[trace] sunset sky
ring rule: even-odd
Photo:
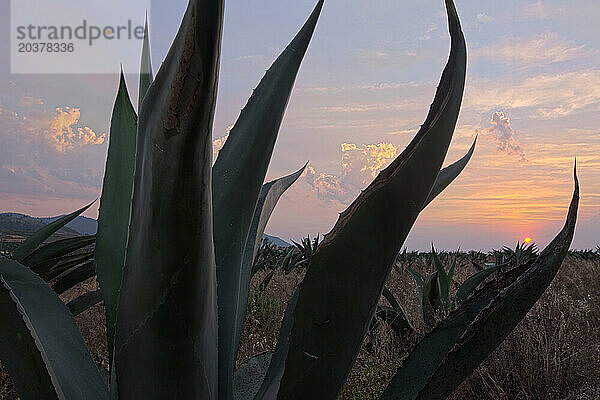
[[[521,0],[455,0],[469,49],[465,95],[458,125],[445,164],[455,161],[467,151],[477,133],[479,137],[474,157],[462,175],[420,215],[406,243],[409,249],[428,249],[432,240],[438,249],[495,249],[530,237],[540,246],[545,246],[562,227],[573,188],[572,167],[576,156],[582,195],[574,248],[588,248],[600,245],[600,42],[597,37],[600,3],[596,0],[547,1]],[[409,142],[425,118],[449,51],[449,38],[443,0],[398,1],[327,0],[294,89],[267,176],[268,180],[293,172],[309,160],[307,172],[282,198],[266,231],[287,240],[329,231],[341,211]],[[11,75],[8,40],[10,33],[9,0],[0,0],[0,139],[0,212],[14,211],[37,216],[61,215],[99,197],[107,148],[110,115],[118,83],[119,59],[114,59],[114,75]],[[226,0],[226,7],[218,102],[213,134],[217,150],[261,76],[304,22],[317,0]],[[149,11],[153,65],[156,72],[174,36],[187,2],[183,0],[153,1]],[[125,65],[132,98],[137,98],[137,70]],[[97,216],[97,205],[86,216]]]

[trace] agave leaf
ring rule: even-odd
[[[28,256],[40,245],[53,234],[73,220],[88,209],[95,201],[82,208],[60,218],[48,224],[26,239],[15,251],[12,258],[20,262],[24,260]]]
[[[382,294],[388,302],[393,309],[397,310],[401,309],[401,307],[399,303],[395,297],[388,288],[384,286],[382,293]]]
[[[576,174],[574,173],[575,187],[566,222],[563,228],[532,264],[530,268],[508,287],[497,295],[479,314],[459,340],[446,355],[443,361],[429,378],[426,384],[418,393],[417,399],[444,399],[485,360],[488,356],[510,333],[525,316],[550,284],[558,271],[566,255],[571,244],[575,228],[579,199],[579,186]]]
[[[449,287],[451,283],[452,283],[454,275],[456,264],[458,259],[460,255],[460,249],[459,249],[456,254],[452,262],[451,266],[449,270],[448,275]]]
[[[488,283],[471,297],[464,302],[433,330],[427,334],[403,362],[380,399],[412,400],[424,385],[427,379],[443,359],[445,355],[462,335],[478,314],[500,291],[511,284],[527,269],[528,264],[515,269],[502,276],[500,280]]]
[[[396,334],[400,337],[409,334],[413,333],[415,330],[407,316],[402,308],[400,308],[397,310],[391,307],[384,306],[378,305],[376,313],[374,318],[378,318],[389,325]]]
[[[211,133],[216,100],[224,2],[192,0],[189,4],[180,28],[168,54],[147,94],[139,117],[133,199],[125,268],[118,303],[113,359],[115,365],[111,389],[121,400],[153,398],[186,399],[217,399],[217,352],[216,277],[212,233],[211,158],[212,152]]]
[[[292,327],[294,316],[294,311],[296,307],[299,294],[297,287],[286,308],[279,335],[276,346],[271,359],[264,379],[258,392],[254,398],[256,400],[268,399],[272,400],[276,399],[282,377],[284,372],[285,362],[288,355],[289,347],[289,337]]]
[[[15,261],[0,257],[0,306],[2,322],[0,326],[0,358],[11,376],[21,399],[108,399],[107,387],[90,354],[75,322],[65,305],[43,280],[28,268]]]
[[[489,276],[498,270],[506,264],[502,264],[497,266],[478,272],[471,276],[460,285],[456,293],[456,298],[458,302],[462,302],[471,295],[480,284]]]
[[[246,304],[243,299],[247,290],[245,279],[247,274],[243,272],[244,254],[249,244],[254,252],[255,238],[249,234],[258,200],[288,100],[299,68],[315,28],[324,0],[319,0],[318,4],[301,30],[268,70],[243,109],[213,167],[213,192],[215,253],[217,266],[218,288],[219,338],[219,398],[231,399],[233,371],[236,359],[239,337],[239,321],[243,320]]]
[[[377,317],[383,320],[390,325],[395,332],[400,336],[407,331],[414,332],[414,328],[404,310],[395,297],[388,288],[384,286],[382,294],[389,303],[393,312],[389,312],[386,308],[377,310]]]
[[[420,302],[422,303],[423,299],[423,295],[426,278],[421,274],[417,271],[407,266],[406,269],[413,278],[415,282],[417,294]]]
[[[76,316],[97,304],[102,301],[102,294],[101,290],[97,290],[93,291],[87,292],[69,302],[67,306],[72,315]]]
[[[144,38],[143,42],[141,59],[140,72],[139,84],[138,103],[138,113],[140,112],[143,102],[143,100],[153,80],[153,74],[152,70],[150,46],[149,40],[148,23],[148,19],[146,14],[146,18],[144,30]]]
[[[449,308],[450,298],[450,281],[441,260],[435,249],[432,242],[432,255],[434,267],[437,274],[437,283],[440,303],[447,309]]]
[[[94,262],[90,262],[79,266],[76,266],[64,272],[56,278],[56,282],[52,285],[52,289],[59,295],[63,293],[78,284],[94,276],[95,272]]]
[[[137,117],[130,100],[124,75],[121,70],[119,88],[114,105],[111,122],[109,143],[98,218],[98,226],[95,255],[97,279],[103,295],[110,365],[112,364],[117,301],[121,283],[127,243],[131,209],[136,151]]]
[[[423,318],[426,329],[432,328],[435,323],[436,317],[442,303],[439,281],[439,275],[438,270],[429,275],[424,284],[423,289],[423,295],[421,303]]]
[[[58,262],[54,263],[51,268],[37,273],[47,282],[48,282],[54,279],[64,272],[82,263],[93,259],[93,252],[89,252],[87,253],[77,254],[73,255],[65,256],[59,259],[58,258]],[[35,272],[37,272],[35,269],[31,269]]]
[[[92,244],[95,240],[95,235],[90,236],[80,236],[56,241],[43,246],[36,250],[24,259],[21,263],[30,268],[35,268],[35,266],[51,259],[58,258]]]
[[[243,257],[243,263],[240,272],[241,276],[240,291],[238,299],[239,303],[235,310],[239,310],[238,319],[235,323],[236,336],[234,340],[236,358],[247,307],[250,279],[251,281],[253,262],[261,242],[266,225],[278,201],[283,194],[301,175],[306,167],[306,165],[294,173],[289,175],[267,183],[263,185],[258,201],[250,230]]]
[[[424,208],[430,203],[447,187],[457,178],[464,169],[470,160],[474,152],[477,139],[477,136],[466,155],[459,160],[441,170],[423,207]]]
[[[264,292],[272,279],[276,270],[274,269],[272,269],[266,276],[262,281],[257,288],[258,291],[260,292]]]
[[[272,357],[273,352],[263,352],[252,357],[241,364],[234,374],[233,385],[233,400],[249,400],[254,398],[260,387],[263,381],[270,362]]]
[[[305,277],[300,286],[300,294],[294,314],[294,322],[289,341],[289,352],[278,395],[278,399],[333,399],[338,395],[363,342],[390,269],[436,180],[453,134],[461,104],[466,72],[466,47],[453,1],[447,0],[452,46],[449,59],[428,116],[420,130],[409,145],[340,216],[332,231],[327,235],[314,255]],[[344,285],[339,284],[340,275],[344,277]]]

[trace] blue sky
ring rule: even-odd
[[[562,226],[572,190],[571,167],[577,155],[583,195],[574,247],[596,247],[600,233],[600,44],[597,38],[600,4],[596,1],[490,1],[456,0],[469,50],[468,75],[463,108],[447,161],[454,161],[467,150],[477,132],[481,136],[472,162],[453,185],[422,213],[406,244],[412,248],[427,248],[432,239],[439,248],[488,249],[531,237],[540,245],[545,245]],[[295,170],[310,159],[310,170],[282,199],[267,230],[286,239],[327,232],[348,203],[371,178],[406,146],[424,119],[449,51],[449,42],[443,0],[390,1],[326,0],[313,40],[303,64],[283,123],[268,176],[269,180]],[[0,60],[0,210],[42,215],[61,214],[99,196],[107,143],[108,123],[118,81],[117,75],[10,75],[7,56]],[[213,139],[224,137],[264,72],[296,32],[314,6],[314,0],[228,0],[226,6],[218,102]],[[150,13],[153,65],[157,70],[177,29],[187,1],[153,1]],[[0,0],[0,34],[9,37],[8,0]],[[136,98],[136,75],[127,75],[132,97]],[[0,41],[0,51],[8,54],[8,39]]]

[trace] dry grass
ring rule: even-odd
[[[568,257],[553,283],[527,316],[501,345],[454,393],[452,400],[480,399],[484,400],[523,399],[595,400],[600,398],[600,262],[581,260]],[[243,331],[238,363],[259,352],[274,349],[285,305],[302,276],[296,272],[289,275],[277,273],[264,293],[260,294],[255,289],[265,275],[260,271],[252,282],[247,321]],[[365,343],[339,399],[374,399],[383,390],[399,364],[419,338],[401,341],[385,326],[380,326]],[[98,305],[76,318],[94,358],[99,365],[107,367],[107,353],[102,305]],[[400,275],[393,272],[387,285],[405,307],[417,330],[422,333],[422,324],[413,283],[408,274]],[[6,373],[0,374],[0,399],[12,399],[16,397]],[[463,264],[457,271],[457,280],[461,281],[473,271]],[[76,288],[65,295],[69,298],[76,297],[84,288]],[[92,279],[86,283],[87,288],[94,288],[96,283]]]

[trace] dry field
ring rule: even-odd
[[[549,399],[600,400],[600,261],[581,260],[567,257],[558,275],[550,287],[526,317],[504,342],[454,393],[452,400],[473,399],[492,400]],[[339,399],[375,399],[384,388],[403,358],[418,340],[418,335],[409,341],[401,341],[385,326],[380,326],[367,339]],[[238,363],[255,354],[274,348],[285,305],[295,286],[302,278],[300,273],[294,272],[288,275],[277,273],[263,294],[252,290],[249,302],[247,323],[244,328]],[[107,368],[107,350],[102,305],[97,305],[76,318],[96,362]],[[393,270],[387,285],[404,306],[421,336],[423,329],[413,281],[408,274],[400,275]],[[7,375],[0,370],[0,399],[17,399]],[[463,263],[457,270],[456,280],[460,282],[475,271]],[[265,272],[260,270],[251,283],[253,288],[261,282]],[[76,288],[65,294],[66,299],[74,298],[84,288]],[[90,288],[95,286],[95,282],[84,283]]]

